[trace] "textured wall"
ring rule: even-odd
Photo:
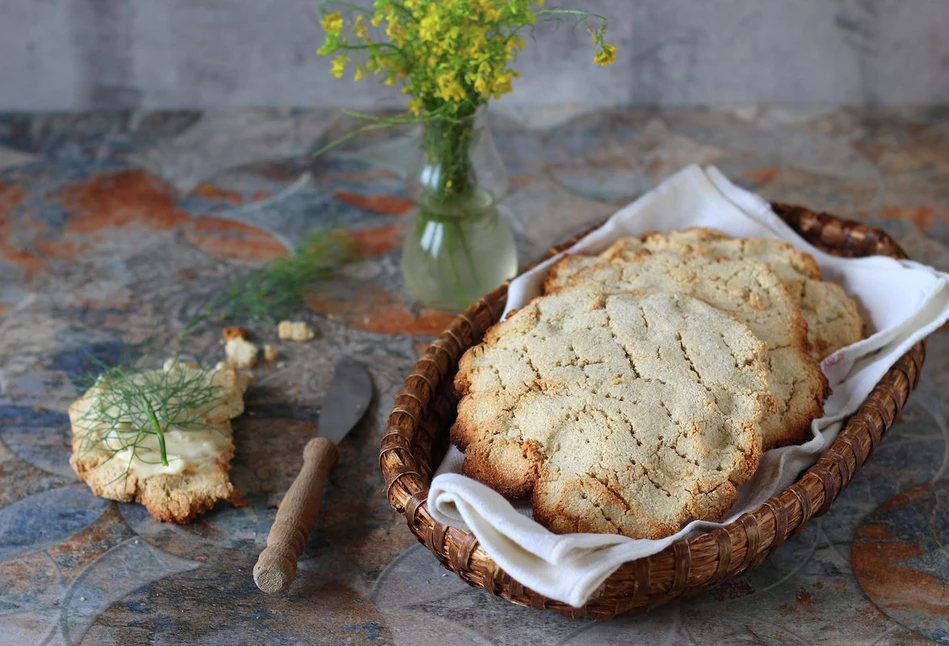
[[[592,67],[590,43],[583,30],[544,34],[523,53],[520,63],[524,76],[507,102],[525,105],[561,103],[667,105],[757,103],[809,103],[886,104],[949,103],[949,0],[575,0],[555,4],[581,6],[611,17],[611,38],[619,46],[618,63],[607,70]],[[0,0],[0,109],[68,109],[98,107],[135,108],[286,105],[370,107],[391,94],[382,88],[333,79],[327,72],[329,63],[313,54],[320,41],[318,0]]]

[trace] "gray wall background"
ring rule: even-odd
[[[610,17],[610,38],[618,47],[617,63],[606,69],[593,66],[591,45],[585,30],[542,29],[523,53],[518,64],[524,75],[504,102],[509,105],[721,105],[751,103],[794,104],[825,103],[867,105],[949,104],[949,0],[566,0],[556,3],[550,5],[586,8]],[[330,77],[328,61],[314,53],[321,42],[318,0],[0,0],[0,110],[39,109],[229,107],[241,106],[374,107],[393,101],[392,89]]]

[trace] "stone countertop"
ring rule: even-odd
[[[376,459],[386,414],[419,353],[450,317],[412,304],[401,285],[397,250],[413,212],[400,176],[409,149],[403,133],[374,132],[314,162],[308,152],[355,125],[331,112],[287,110],[56,115],[0,114],[0,636],[9,644],[498,644],[729,643],[880,644],[949,643],[949,473],[949,400],[942,393],[949,379],[949,337],[939,332],[931,338],[923,378],[897,424],[831,509],[754,570],[695,598],[600,624],[516,607],[448,574],[414,538],[386,501]],[[597,221],[688,163],[714,164],[736,182],[767,197],[866,221],[889,230],[913,258],[949,271],[949,112],[942,110],[867,111],[827,109],[789,110],[753,107],[730,110],[627,110],[584,112],[570,108],[494,113],[493,128],[513,186],[503,204],[525,264],[559,241]],[[182,340],[176,333],[231,281],[274,257],[307,232],[321,225],[346,225],[358,240],[358,260],[313,293],[300,317],[315,326],[318,338],[307,344],[277,343],[275,324],[247,324],[256,337],[277,347],[281,358],[255,370],[259,382],[248,394],[247,414],[234,421],[237,450],[231,477],[250,505],[238,508],[223,503],[188,526],[158,524],[140,506],[95,498],[70,469],[67,407],[78,395],[76,381],[99,361],[115,361],[127,345],[147,341],[210,365],[222,358],[220,325],[203,325]],[[345,355],[369,365],[377,392],[369,414],[342,443],[340,463],[329,478],[322,512],[289,593],[267,596],[257,590],[250,574],[284,492],[297,473],[334,366]]]

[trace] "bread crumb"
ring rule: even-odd
[[[264,344],[263,349],[264,359],[269,362],[275,361],[278,357],[278,353],[276,349],[269,345]]]
[[[238,338],[247,339],[249,335],[246,330],[238,326],[231,326],[223,329],[222,332],[225,341],[229,341]]]
[[[236,337],[227,341],[225,345],[225,352],[227,359],[227,365],[234,368],[243,369],[253,368],[257,361],[258,347],[254,344],[240,337]]]
[[[312,327],[307,323],[303,321],[281,321],[278,325],[278,337],[282,340],[291,340],[301,342],[309,341],[315,337],[315,333]]]

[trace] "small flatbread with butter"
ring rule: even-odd
[[[68,409],[73,435],[70,465],[96,495],[115,500],[142,503],[157,521],[187,523],[212,508],[219,499],[242,505],[241,497],[229,480],[230,462],[235,452],[230,420],[244,412],[243,393],[254,380],[253,375],[220,365],[214,370],[200,370],[197,365],[168,360],[161,370],[148,370],[124,375],[122,385],[102,377]],[[167,465],[160,461],[159,435],[151,431],[153,422],[162,426]]]

